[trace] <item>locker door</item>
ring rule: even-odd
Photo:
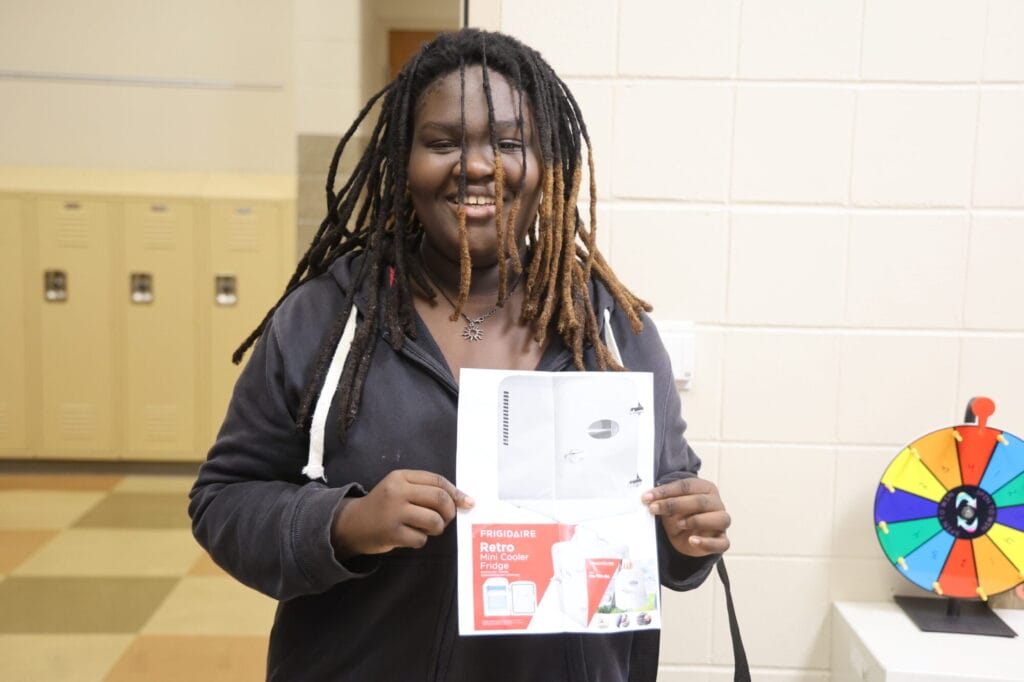
[[[208,288],[202,295],[210,312],[209,367],[209,416],[206,446],[212,443],[224,417],[229,399],[241,367],[231,364],[231,354],[259,322],[283,290],[284,282],[281,276],[281,250],[284,244],[282,233],[283,218],[281,205],[265,202],[243,202],[215,201],[210,203],[210,279],[203,286]]]
[[[186,201],[132,201],[124,204],[124,258],[117,286],[117,306],[123,317],[123,350],[120,359],[124,405],[125,456],[130,459],[197,459],[197,348],[198,338],[195,332],[195,213],[193,205]]]
[[[28,297],[40,307],[40,379],[42,398],[42,454],[49,457],[110,458],[116,454],[117,438],[114,430],[115,356],[116,323],[112,299],[116,232],[111,207],[102,201],[49,198],[37,200],[39,258],[38,289]]]
[[[0,196],[0,318],[4,332],[0,336],[0,457],[25,456],[27,447],[26,405],[28,401],[26,368],[25,261],[25,229],[21,211],[21,200],[14,196]]]

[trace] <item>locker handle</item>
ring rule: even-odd
[[[215,303],[219,306],[232,306],[236,305],[238,300],[237,289],[237,281],[235,275],[215,275]]]
[[[66,201],[63,207],[65,210],[74,211],[81,209],[81,204],[76,201]]]
[[[68,297],[67,278],[66,273],[61,270],[46,270],[44,273],[44,299],[48,302],[62,302],[66,301]]]
[[[150,304],[154,301],[153,278],[151,273],[138,272],[130,273],[130,299],[133,304]]]
[[[150,207],[151,212],[156,213],[166,213],[168,209],[166,205],[162,204],[152,204]]]

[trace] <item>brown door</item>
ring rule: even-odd
[[[421,31],[399,30],[389,30],[389,61],[390,79],[393,80],[398,74],[402,67],[420,48],[424,44],[436,37],[442,31]]]

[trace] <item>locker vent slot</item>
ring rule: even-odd
[[[143,437],[147,442],[164,443],[173,442],[178,431],[178,422],[177,409],[175,405],[153,405],[145,407],[143,418]]]
[[[145,225],[142,232],[142,247],[151,250],[173,250],[175,246],[174,233],[174,224],[170,221],[158,221],[151,218]]]
[[[231,251],[242,252],[254,252],[260,250],[260,235],[258,230],[254,224],[247,220],[243,220],[236,219],[230,221],[227,237],[227,249]]]
[[[57,222],[55,229],[55,239],[58,247],[71,248],[87,248],[89,245],[89,233],[86,220],[63,217]]]
[[[92,440],[96,434],[96,417],[94,408],[90,404],[80,403],[65,403],[59,406],[58,417],[58,428],[63,439],[75,441],[85,441]]]

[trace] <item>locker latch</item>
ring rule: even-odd
[[[238,302],[236,275],[215,275],[215,301],[218,306],[233,306]]]
[[[68,297],[67,284],[67,277],[65,272],[61,270],[48,270],[44,272],[44,297],[47,302],[62,302],[66,301]]]
[[[149,304],[154,301],[153,280],[152,274],[137,272],[130,275],[130,291],[131,301],[136,304]]]

